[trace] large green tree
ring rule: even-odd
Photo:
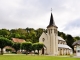
[[[27,50],[26,51],[26,55],[29,51],[30,53],[32,49],[32,43],[30,42],[26,42],[21,44],[21,49]]]
[[[44,44],[40,43],[36,43],[36,48],[38,52],[38,56],[39,54],[39,50],[41,50],[44,46]]]
[[[79,36],[75,36],[77,37],[74,37],[75,41],[80,40],[80,37]]]
[[[8,37],[10,34],[9,30],[5,29],[1,29],[0,32],[0,36],[3,37],[9,38]]]
[[[12,46],[15,50],[16,52],[17,55],[17,51],[20,50],[20,43],[14,42]]]
[[[74,39],[71,35],[67,35],[66,40],[67,44],[73,49],[73,46],[72,45],[74,41]]]
[[[32,44],[32,49],[34,52],[34,54],[36,49],[37,51],[37,44],[35,43]]]
[[[0,45],[1,51],[1,55],[3,55],[3,48],[6,46],[12,46],[13,43],[8,39],[3,37],[0,37]]]

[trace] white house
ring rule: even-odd
[[[77,56],[80,56],[80,40],[77,41],[73,43],[74,49],[75,52],[73,53]]]
[[[48,26],[47,27],[47,33],[43,32],[39,39],[39,42],[43,43],[45,46],[40,52],[42,54],[55,55],[53,56],[60,55],[68,55],[72,54],[72,48],[69,47],[64,39],[59,36],[58,35],[58,29],[57,31],[58,27],[54,24],[56,23],[54,22],[52,13],[51,12],[50,22]]]

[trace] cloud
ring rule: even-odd
[[[76,28],[80,28],[80,19],[79,19],[72,21],[67,24],[64,30],[68,30],[72,29],[76,27]]]
[[[64,29],[63,29],[65,33],[70,34],[74,36],[76,36],[80,35],[80,19],[76,19],[76,20],[70,22],[66,24]]]
[[[74,34],[70,33],[70,30],[67,26],[70,26],[73,27],[71,26],[78,23],[76,21],[78,20],[76,19],[80,19],[80,7],[79,9],[80,3],[79,4],[80,0],[0,0],[0,28],[5,28],[9,29],[18,28],[22,28],[31,27],[36,29],[37,28],[45,28],[45,30],[47,26],[48,26],[50,18],[50,14],[51,12],[50,10],[52,7],[53,11],[53,15],[55,22],[58,27],[59,32],[60,31],[64,31],[62,32],[67,31],[69,33],[73,35]],[[69,29],[69,30],[64,29],[66,30],[63,29],[65,28]],[[73,23],[72,24],[71,24],[69,23],[71,22]],[[75,26],[77,30],[78,25],[77,27]],[[74,23],[72,22],[76,22]],[[77,35],[79,35],[78,33]]]

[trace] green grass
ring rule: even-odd
[[[33,56],[29,55],[0,55],[0,60],[80,60],[80,58],[68,57],[61,57],[57,56],[59,57],[51,56],[35,56],[31,55]]]

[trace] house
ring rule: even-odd
[[[47,33],[43,32],[39,39],[39,42],[43,43],[45,46],[40,52],[40,54],[45,54],[57,56],[55,55],[68,55],[72,54],[72,48],[68,46],[66,42],[62,37],[58,36],[58,29],[57,31],[58,28],[55,24],[53,17],[53,14],[51,12],[50,21],[50,22],[48,26],[47,27]]]
[[[12,42],[21,43],[27,42],[23,39],[15,38],[12,38]],[[11,51],[6,51],[6,49],[11,49],[13,53],[14,51],[15,53],[15,49],[9,46],[5,46],[3,50],[4,53],[9,53]],[[17,52],[20,53],[22,51],[20,50]]]
[[[80,40],[76,41],[72,44],[74,47],[74,53],[76,56],[80,56]]]

